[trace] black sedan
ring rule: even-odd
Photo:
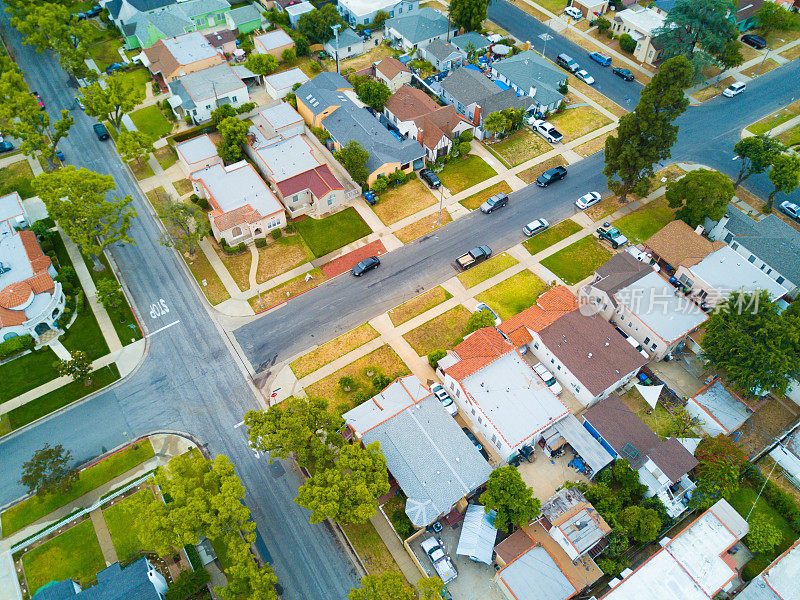
[[[546,171],[535,180],[538,187],[548,187],[552,182],[560,180],[566,177],[567,173],[567,169],[563,166],[558,166]]]
[[[377,268],[380,264],[380,261],[377,256],[372,256],[368,258],[363,260],[356,265],[352,269],[352,274],[357,277],[358,277],[373,269]]]
[[[613,69],[613,73],[621,78],[626,81],[633,81],[634,77],[633,73],[628,69],[624,68],[616,67]]]
[[[759,50],[766,48],[767,44],[766,40],[762,37],[757,35],[751,34],[742,35],[741,42]]]
[[[487,452],[470,429],[466,427],[463,427],[462,430],[469,439],[475,446],[478,451],[488,460],[489,456]]]
[[[420,178],[425,182],[426,182],[431,189],[437,189],[440,187],[441,183],[438,177],[435,172],[429,169],[422,169],[419,173]]]

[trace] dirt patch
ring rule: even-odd
[[[779,65],[776,61],[769,57],[762,65],[760,63],[752,66],[745,70],[741,71],[742,74],[752,78],[756,77],[758,72],[758,75],[762,75],[778,67]]]
[[[418,355],[425,356],[434,350],[441,349],[450,349],[463,339],[463,332],[471,312],[459,305],[426,322],[403,336]]]
[[[303,378],[342,356],[378,337],[378,332],[371,326],[366,323],[315,349],[292,362],[290,366],[296,377]]]
[[[569,87],[573,90],[581,92],[584,95],[598,103],[601,106],[616,116],[620,117],[630,112],[596,90],[592,87],[572,77],[569,81]]]
[[[379,201],[372,209],[385,225],[390,225],[404,218],[414,214],[436,203],[437,199],[420,179],[414,179],[402,185],[393,187],[379,194]]]
[[[396,327],[442,303],[453,296],[441,287],[438,286],[426,292],[389,311],[388,314],[394,326]]]
[[[496,194],[501,193],[509,194],[513,191],[511,187],[507,182],[503,181],[492,186],[465,199],[459,202],[465,207],[470,210],[475,210],[487,199]]]
[[[256,283],[262,283],[313,259],[313,255],[299,235],[294,235],[283,237],[271,242],[267,247],[258,249],[259,258],[257,267],[256,278]]]
[[[434,213],[400,229],[395,232],[396,237],[405,244],[434,231],[451,222],[453,218],[445,207],[441,214],[441,220],[438,212]]]
[[[387,253],[382,241],[378,240],[370,243],[322,265],[321,269],[326,278],[329,279],[350,271],[356,264],[369,257],[374,256],[378,256]]]
[[[749,417],[734,436],[736,443],[745,453],[752,457],[773,443],[775,438],[783,434],[793,424],[797,421],[797,411],[775,398],[769,395],[762,405],[758,407],[754,414]],[[742,434],[736,439],[737,434]]]
[[[597,137],[574,148],[575,152],[584,157],[587,157],[599,151],[604,150],[605,146],[605,142],[608,137],[616,133],[616,129],[615,131],[608,132]]]
[[[289,300],[293,297],[311,289],[316,286],[325,281],[325,277],[320,269],[314,269],[289,281],[264,292],[251,297],[248,301],[255,312],[261,312]]]

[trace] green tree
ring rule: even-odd
[[[743,467],[748,461],[747,456],[727,437],[721,434],[714,438],[708,437],[702,439],[695,452],[695,456],[699,462],[696,471],[697,475],[696,479],[697,487],[692,496],[691,502],[694,507],[702,510],[710,507],[721,498],[729,499],[739,488],[739,476]]]
[[[750,551],[756,554],[770,554],[774,548],[783,541],[783,535],[781,531],[774,523],[769,515],[761,512],[755,512],[752,517],[749,523],[749,531],[744,539],[745,543]]]
[[[684,89],[692,83],[691,66],[685,57],[677,57],[664,62],[656,75],[641,93],[640,101],[634,111],[625,115],[620,119],[617,134],[606,138],[604,173],[608,180],[609,187],[624,201],[629,192],[644,196],[650,190],[650,179],[654,172],[654,165],[671,157],[671,148],[677,138],[678,127],[671,123],[688,107],[688,101],[684,96]]]
[[[619,38],[619,43],[620,49],[627,53],[631,54],[636,50],[637,42],[627,33],[623,33]]]
[[[778,192],[789,194],[793,192],[800,184],[800,156],[793,154],[779,154],[772,159],[772,167],[769,171],[768,176],[773,186],[773,188],[768,197],[766,207],[767,211],[771,211],[776,196]]]
[[[369,158],[369,154],[356,140],[351,140],[339,150],[334,152],[334,156],[348,172],[355,182],[362,183],[366,181],[369,175],[367,167],[367,161]]]
[[[480,310],[472,313],[468,319],[464,329],[463,334],[465,336],[484,327],[493,327],[495,323],[494,316],[492,313],[486,310]]]
[[[771,31],[783,31],[788,29],[791,25],[793,17],[791,12],[785,8],[773,2],[765,2],[758,10],[756,14],[759,29],[764,35],[768,35]]]
[[[599,17],[596,21],[596,25],[600,33],[603,33],[607,31],[611,28],[611,21],[603,17]]]
[[[71,466],[72,460],[71,452],[67,450],[60,444],[51,447],[48,442],[42,448],[34,452],[33,456],[22,465],[22,475],[18,483],[26,488],[28,494],[34,493],[38,496],[43,496],[50,493],[65,493],[71,491],[73,483],[78,479],[78,472]]]
[[[391,17],[388,12],[384,10],[377,11],[372,23],[372,29],[379,29],[383,28],[385,21]]]
[[[108,311],[118,306],[122,298],[121,286],[115,278],[105,278],[98,281],[96,285],[96,298]]]
[[[299,505],[311,511],[310,523],[319,523],[327,517],[342,523],[364,523],[377,513],[377,498],[388,492],[389,488],[386,460],[382,453],[378,442],[374,442],[365,447],[355,444],[347,444],[341,448],[334,465],[319,468],[302,485],[295,500]]]
[[[279,65],[277,59],[272,54],[251,54],[247,59],[244,64],[245,67],[256,75],[265,76],[273,74],[277,69]]]
[[[671,409],[672,413],[670,420],[666,427],[670,435],[678,438],[693,437],[696,430],[702,426],[702,420],[698,417],[693,415],[683,407],[676,407]]]
[[[335,4],[326,4],[320,8],[301,15],[299,19],[297,29],[302,35],[313,43],[323,44],[334,37],[332,26],[338,24],[344,29],[348,26],[336,9]]]
[[[99,174],[83,168],[78,169],[72,164],[53,173],[43,174],[36,177],[33,182],[34,189],[47,208],[49,216],[55,220],[64,231],[79,247],[82,251],[97,259],[108,245],[120,242],[135,243],[129,235],[131,220],[136,216],[131,197],[107,199],[107,193],[116,187],[112,176]]]
[[[744,62],[744,57],[741,51],[741,44],[735,39],[728,42],[722,52],[716,57],[719,65],[723,71],[733,68],[740,65]],[[717,87],[721,79],[721,72],[715,83],[715,87]]]
[[[121,124],[122,116],[133,109],[144,100],[144,89],[136,84],[131,78],[127,78],[118,73],[104,79],[104,88],[97,82],[83,89],[83,102],[86,114],[102,120],[106,119],[111,121],[118,130]]]
[[[244,423],[247,428],[251,447],[257,450],[268,453],[271,457],[284,459],[294,454],[299,466],[315,471],[319,468],[327,468],[333,465],[336,453],[345,443],[339,432],[344,424],[343,418],[330,413],[327,400],[318,397],[306,398],[291,397],[283,402],[270,407],[265,411],[250,411],[244,415]]]
[[[294,62],[297,57],[294,48],[287,48],[282,51],[281,56],[281,61],[284,63],[290,64]]]
[[[667,183],[666,196],[669,207],[676,209],[676,217],[682,220],[694,228],[704,223],[705,217],[715,221],[723,217],[734,194],[733,185],[728,177],[721,173],[704,169],[692,170],[681,178]]]
[[[159,216],[167,227],[167,233],[162,235],[159,240],[162,245],[173,247],[181,253],[187,253],[193,258],[201,240],[210,234],[211,230],[208,220],[202,210],[196,205],[180,201],[165,201],[157,211]]]
[[[417,586],[418,600],[441,600],[445,588],[442,580],[438,577],[434,576],[435,577],[424,577],[419,580],[416,585]]]
[[[211,117],[212,123],[214,128],[218,127],[219,123],[226,118],[231,117],[237,117],[237,110],[228,103],[223,104],[218,106],[219,107],[211,112]]]
[[[242,146],[246,141],[247,132],[249,128],[249,123],[242,120],[237,117],[227,117],[218,123],[218,130],[223,139],[223,143],[218,150],[220,156],[227,165],[237,161],[242,157]]]
[[[361,579],[361,587],[351,589],[347,596],[348,600],[415,600],[416,596],[414,589],[406,585],[404,577],[399,573],[392,571],[388,571],[379,575],[371,574],[366,576]]]
[[[741,164],[740,169],[734,184],[734,189],[752,175],[764,173],[771,165],[775,157],[785,151],[785,147],[776,139],[766,136],[751,136],[742,139],[734,145],[734,150]]]
[[[585,496],[605,520],[609,523],[614,522],[617,514],[622,508],[621,500],[608,484],[604,483],[597,483],[586,490]]]
[[[483,125],[484,130],[494,135],[502,133],[510,129],[510,122],[500,111],[489,114],[484,120]]]
[[[352,79],[352,85],[360,100],[378,112],[382,112],[388,99],[391,95],[391,91],[386,84],[380,81],[372,80],[365,76],[354,76]]]
[[[61,360],[56,366],[59,375],[64,376],[70,376],[75,381],[86,381],[87,385],[90,381],[89,376],[91,372],[91,361],[85,353],[79,350],[71,352],[70,360]]]
[[[465,158],[467,157],[471,150],[471,146],[470,142],[460,142],[458,145],[458,151],[461,156]]]
[[[481,24],[487,17],[487,11],[489,0],[451,0],[449,7],[449,12],[451,20],[460,28],[467,32],[472,31],[479,31],[481,28]]]
[[[484,506],[485,511],[496,510],[495,527],[503,532],[508,531],[509,526],[518,527],[525,525],[539,514],[541,507],[541,501],[533,496],[533,490],[524,483],[518,470],[512,466],[507,465],[493,470],[486,485],[486,491],[480,496],[480,500]]]
[[[143,132],[139,131],[124,131],[119,134],[116,143],[117,152],[126,163],[136,160],[141,167],[141,159],[155,150],[153,146],[154,140],[150,136]]]
[[[655,510],[633,505],[622,510],[617,516],[617,522],[627,533],[630,539],[640,544],[648,543],[656,539],[661,527],[661,520]]]
[[[250,544],[237,535],[229,538],[227,542],[227,555],[231,564],[225,568],[227,587],[216,587],[214,591],[224,600],[277,600],[277,593],[274,587],[278,580],[269,566],[259,567],[250,551]]]
[[[432,369],[436,369],[439,361],[447,355],[447,351],[442,349],[437,349],[428,354],[427,358],[430,365]]]

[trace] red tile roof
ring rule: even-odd
[[[316,198],[322,198],[332,190],[343,189],[345,188],[332,173],[327,165],[322,165],[308,171],[299,174],[277,183],[276,184],[281,193],[284,197],[289,196],[304,190],[309,189]]]
[[[515,349],[502,335],[495,327],[487,327],[478,330],[470,335],[453,349],[454,353],[460,358],[459,362],[445,369],[446,373],[457,380],[462,380],[495,361],[498,358]]]
[[[537,304],[501,323],[499,329],[508,336],[517,347],[529,342],[533,339],[530,332],[538,332],[550,325],[563,316],[577,308],[577,299],[566,286],[557,286],[542,294],[537,300]]]
[[[53,280],[49,273],[43,272],[28,279],[27,281],[35,295],[36,294],[47,292],[53,292],[55,285]]]
[[[27,319],[24,311],[9,310],[0,306],[0,327],[6,327],[22,325]]]
[[[42,251],[35,234],[31,231],[20,231],[19,235],[21,239],[32,268],[35,274],[47,271],[52,263],[51,259],[46,255]]]
[[[34,293],[27,281],[20,281],[9,285],[0,291],[0,307],[8,309],[16,309],[27,302]]]
[[[221,232],[233,227],[245,223],[253,223],[264,217],[248,204],[228,212],[223,212],[220,210],[214,210],[209,215]]]

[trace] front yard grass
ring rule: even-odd
[[[51,348],[45,347],[41,349],[15,359],[0,366],[0,380],[3,384],[0,388],[0,403],[3,403],[58,377],[58,373],[54,367],[54,363],[58,362],[58,358]]]
[[[169,134],[172,130],[173,126],[164,116],[157,105],[152,105],[135,111],[130,114],[131,119],[138,130],[148,135],[154,139],[158,139]]]
[[[461,305],[457,306],[434,318],[407,333],[403,337],[411,346],[417,354],[424,357],[434,350],[441,349],[450,349],[462,341],[465,327],[471,313]]]
[[[266,247],[257,249],[259,256],[256,274],[256,283],[262,283],[313,259],[313,254],[299,235],[292,235],[282,237],[272,242]]]
[[[675,219],[674,210],[669,207],[665,195],[639,209],[618,219],[614,224],[629,240],[633,244],[645,241],[670,222]]]
[[[760,62],[740,72],[748,77],[752,78],[756,77],[756,72],[758,75],[762,75],[780,66],[776,61],[771,58],[767,58],[767,60],[763,62],[763,67]]]
[[[690,95],[700,102],[704,102],[717,96],[731,84],[736,80],[732,77],[727,77],[717,83],[709,85]]]
[[[65,334],[61,336],[60,341],[70,353],[80,350],[84,352],[91,361],[95,360],[109,353],[109,349],[92,309],[86,300],[82,309],[71,326],[67,330]]]
[[[478,295],[476,299],[485,303],[497,312],[498,316],[503,320],[508,319],[533,305],[541,293],[547,289],[547,284],[530,271],[524,270],[501,282]]]
[[[513,167],[547,152],[552,150],[552,146],[542,138],[525,127],[513,133],[503,140],[492,144],[487,144],[487,148],[500,157],[509,167]]]
[[[524,241],[523,245],[532,256],[581,230],[581,226],[571,219],[567,219],[545,231]]]
[[[460,202],[464,207],[470,210],[478,209],[483,202],[494,195],[500,193],[510,194],[513,190],[507,182],[503,181],[493,185],[488,188],[470,196]]]
[[[152,489],[148,488],[143,489],[103,510],[103,515],[111,537],[117,556],[121,561],[125,561],[141,551],[150,549],[144,548],[139,538],[139,530],[134,525],[134,516],[131,508],[135,497],[144,494],[153,494]]]
[[[110,65],[116,62],[123,62],[118,50],[123,46],[119,39],[113,38],[97,43],[88,48],[89,55],[95,62],[99,70],[102,72]]]
[[[558,166],[562,166],[568,164],[561,154],[557,156],[550,158],[519,173],[518,176],[527,184],[533,183],[540,175],[549,169]]]
[[[260,294],[260,300],[258,294],[248,299],[249,303],[255,312],[268,309],[288,300],[293,297],[308,290],[327,280],[320,269],[316,268],[301,275],[282,284],[272,288]],[[306,279],[310,274],[310,279]]]
[[[343,73],[347,69],[351,68],[357,71],[371,66],[375,63],[385,58],[390,57],[395,55],[394,51],[386,44],[380,44],[362,55],[348,59],[340,61],[340,69]],[[332,62],[335,70],[335,58]]]
[[[800,125],[796,125],[790,129],[780,134],[775,137],[788,147],[792,147],[796,145],[800,144]],[[796,47],[800,48],[800,45]]]
[[[252,258],[249,246],[244,251],[233,254],[229,254],[223,251],[221,247],[213,238],[209,237],[208,240],[211,245],[240,290],[245,291],[250,288],[249,275]]]
[[[579,107],[565,110],[561,114],[553,115],[549,120],[564,136],[564,143],[578,138],[604,126],[612,122],[610,119],[590,106],[581,106]]]
[[[131,69],[117,73],[116,75],[127,82],[132,84],[134,88],[138,88],[141,92],[145,93],[145,86],[153,79],[147,68],[143,67],[139,67],[137,68]]]
[[[488,279],[517,264],[517,260],[506,253],[502,253],[458,275],[458,279],[467,289],[471,288]]]
[[[591,234],[562,249],[540,262],[568,285],[575,285],[590,275],[600,266],[610,259],[612,254],[597,241]]]
[[[368,372],[381,373],[393,380],[410,372],[408,368],[399,356],[387,343],[363,357],[353,362],[336,372],[305,388],[308,396],[326,398],[329,402],[329,407],[332,412],[344,412],[365,399],[356,397],[356,392],[360,391],[368,398],[374,395],[375,391],[372,382],[372,376],[367,375]],[[349,392],[345,392],[339,384],[339,379],[344,376],[349,376],[353,378],[355,383]]]
[[[129,167],[137,180],[141,181],[150,177],[154,176],[154,172],[151,166],[149,165],[147,156],[141,158],[141,160],[134,160],[128,163]]]
[[[173,182],[173,185],[178,193],[179,197],[183,197],[193,191],[193,187],[191,182],[188,178],[184,178]]]
[[[87,519],[24,555],[22,559],[29,592],[32,596],[41,587],[52,581],[58,581],[70,578],[79,582],[84,589],[96,579],[96,574],[106,566],[91,520]]]
[[[177,162],[178,158],[176,150],[169,144],[154,151],[154,156],[164,171]]]
[[[309,352],[292,362],[290,366],[296,377],[300,379],[314,372],[333,361],[379,336],[378,332],[370,325],[366,323]]]
[[[0,169],[0,197],[17,191],[22,199],[33,197],[35,193],[32,186],[34,176],[28,160],[23,155],[22,160],[12,163],[7,166]]]
[[[794,60],[800,57],[800,44],[793,47],[780,53],[780,56],[788,60]]]
[[[569,82],[569,86],[572,91],[579,92],[595,101],[601,106],[617,117],[620,117],[630,111],[627,110],[598,91],[592,86],[590,86],[574,78],[570,78]]]
[[[402,572],[372,523],[368,521],[363,524],[340,524],[342,528],[370,574],[377,575],[389,571]]]
[[[747,127],[748,130],[755,135],[764,135],[776,126],[781,124],[800,114],[800,99],[775,112],[767,116]]]
[[[370,234],[372,231],[353,207],[349,207],[344,210],[322,219],[306,218],[296,223],[297,230],[316,257],[322,257],[336,250]]]
[[[70,491],[65,493],[52,493],[41,497],[33,496],[4,511],[1,516],[3,536],[7,537],[13,533],[49,514],[57,509],[104,484],[154,456],[153,447],[148,439],[137,444],[137,448],[130,446],[81,471],[77,480]]]
[[[414,214],[434,204],[438,201],[425,184],[420,179],[413,179],[402,185],[394,186],[380,193],[378,203],[372,208],[375,213],[386,225],[390,225],[404,218]]]
[[[587,157],[605,148],[605,142],[608,137],[615,134],[616,130],[605,133],[579,145],[573,149],[574,151],[583,157]]]
[[[388,311],[388,314],[394,326],[396,327],[444,302],[453,296],[439,285],[417,296],[395,308]]]
[[[448,210],[443,207],[440,219],[438,212],[427,216],[396,231],[395,234],[398,239],[405,244],[436,230],[451,222],[452,218]]]
[[[198,248],[193,257],[184,256],[184,260],[209,301],[213,305],[218,304],[230,298],[230,296],[221,280],[205,255],[202,250]]]
[[[468,155],[467,157],[451,160],[438,174],[441,181],[453,195],[471,187],[497,174],[495,170],[477,155]]]

